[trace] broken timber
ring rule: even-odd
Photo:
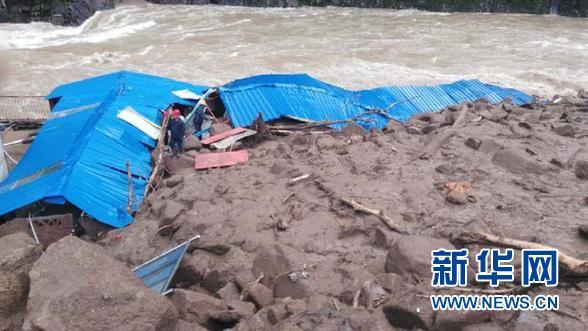
[[[519,249],[529,249],[552,250],[556,248],[536,243],[501,237],[495,235],[479,232],[471,232],[467,231],[460,234],[456,239],[459,242],[465,244],[482,244]],[[588,277],[588,260],[580,260],[570,256],[558,250],[558,260],[560,268],[563,272],[563,276],[574,277]]]
[[[347,198],[341,197],[336,194],[330,189],[320,182],[318,181],[314,181],[320,189],[331,196],[331,197],[352,208],[353,210],[367,214],[373,215],[379,218],[390,230],[403,234],[408,234],[408,231],[395,221],[391,218],[382,210],[375,209],[369,208],[361,204],[354,200]]]

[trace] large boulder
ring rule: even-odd
[[[29,278],[28,274],[34,263],[42,254],[41,246],[36,243],[32,238],[24,233],[19,232],[0,238],[0,330],[20,330],[24,315],[24,310],[29,289]]]
[[[106,330],[171,330],[175,328],[178,317],[176,309],[168,299],[143,285],[130,269],[105,253],[100,247],[83,241],[75,237],[66,237],[49,247],[45,253],[35,264],[30,273],[31,284],[23,330],[75,330],[79,329]]]
[[[514,174],[543,174],[551,169],[547,166],[542,164],[526,156],[524,152],[521,150],[513,148],[506,148],[496,152],[492,159],[492,162],[502,168]]]
[[[23,273],[28,275],[28,273],[37,259],[41,256],[42,252],[41,246],[35,242],[33,238],[24,233],[19,232],[0,238],[0,270],[10,272],[17,274]]]
[[[385,264],[385,271],[388,273],[393,273],[405,276],[415,276],[426,282],[430,282],[432,276],[431,267],[431,259],[432,261],[431,251],[439,249],[456,249],[448,240],[419,236],[402,236],[395,240],[391,247],[388,251]]]

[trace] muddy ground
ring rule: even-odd
[[[391,122],[385,131],[367,134],[351,127],[338,134],[300,133],[245,143],[251,157],[248,163],[232,167],[195,172],[193,168],[193,155],[210,150],[190,151],[168,163],[172,176],[164,179],[148,198],[130,227],[111,231],[97,243],[108,254],[132,268],[199,233],[202,237],[186,254],[172,284],[178,290],[169,297],[178,313],[153,329],[186,330],[210,329],[261,330],[383,330],[422,329],[445,330],[584,330],[588,328],[588,279],[574,279],[561,275],[558,288],[532,287],[522,294],[559,294],[559,312],[432,312],[429,296],[436,293],[431,287],[431,249],[460,247],[456,239],[463,230],[483,231],[506,237],[550,245],[576,258],[588,259],[588,240],[579,229],[588,225],[588,98],[570,97],[550,105],[524,108],[505,103],[494,106],[481,102],[467,104],[465,124],[450,129],[463,109],[460,105],[436,114],[423,114],[404,124]],[[354,210],[340,198],[382,211],[404,232],[392,231],[379,217]],[[424,147],[449,129],[456,133],[437,149],[423,158]],[[35,326],[30,296],[24,325]],[[505,289],[520,294],[518,267],[514,283]],[[468,288],[488,289],[472,280],[472,269]],[[66,313],[65,301],[56,302]],[[116,299],[103,301],[105,308]],[[473,252],[480,246],[468,245]]]
[[[556,293],[562,298],[560,312],[476,313],[433,313],[430,308],[430,246],[449,244],[463,229],[480,230],[502,236],[551,245],[575,257],[588,259],[588,241],[579,234],[579,227],[588,223],[588,184],[585,171],[588,158],[588,103],[586,99],[570,98],[554,105],[529,109],[503,104],[494,107],[481,102],[469,105],[465,125],[429,159],[419,158],[426,144],[455,121],[461,107],[446,110],[440,114],[421,115],[405,125],[392,122],[384,133],[354,135],[355,130],[336,135],[296,134],[264,141],[250,148],[250,161],[246,164],[228,168],[194,172],[191,167],[191,156],[186,158],[186,168],[180,169],[150,196],[134,222],[129,228],[111,232],[102,245],[117,258],[130,265],[137,265],[163,249],[198,234],[202,236],[199,247],[184,259],[175,281],[176,286],[227,300],[240,299],[234,292],[244,290],[241,277],[257,280],[273,292],[275,310],[282,311],[285,297],[302,300],[299,311],[267,314],[267,307],[228,326],[241,330],[264,328],[296,330],[366,330],[404,328],[459,329],[485,327],[489,330],[579,330],[588,328],[588,283],[584,280],[563,279],[557,289],[533,288],[529,294]],[[382,210],[405,229],[408,235],[390,231],[378,217],[357,212],[340,202],[339,197],[350,198],[368,207]],[[448,192],[449,182],[467,182],[465,192]],[[163,231],[167,237],[156,234],[157,228],[171,224],[175,232]],[[361,290],[358,307],[352,309],[355,294]],[[293,184],[288,181],[306,174],[310,176]],[[378,305],[368,301],[375,295],[381,298]],[[203,323],[213,329],[221,326]]]

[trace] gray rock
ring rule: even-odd
[[[111,330],[123,328],[129,330],[174,330],[178,315],[174,306],[163,296],[144,286],[129,268],[109,256],[98,246],[83,241],[75,237],[66,237],[49,247],[43,255],[34,265],[30,273],[31,283],[24,326],[24,330],[68,330],[85,329],[91,326],[95,330]]]
[[[32,237],[24,233],[18,232],[0,238],[0,270],[8,272],[12,272],[17,275],[21,273],[28,274],[36,260],[42,256],[42,249],[40,245],[38,245]]]
[[[281,247],[276,245],[272,246],[266,247],[257,254],[253,262],[252,271],[255,278],[259,277],[263,275],[261,282],[263,284],[269,288],[273,288],[273,282],[275,277],[284,273],[292,270],[291,263]]]
[[[565,137],[574,137],[575,133],[575,130],[573,126],[569,124],[565,124],[567,125],[558,126],[553,128],[553,131],[558,134]]]
[[[481,141],[477,139],[469,137],[465,142],[465,145],[468,147],[473,149],[476,150],[480,147],[481,143]]]
[[[582,160],[580,160],[576,162],[575,169],[575,174],[579,179],[588,180],[588,161]]]
[[[396,240],[388,251],[385,264],[385,271],[388,273],[393,273],[405,276],[410,276],[414,275],[421,279],[430,281],[432,276],[431,269],[431,251],[442,248],[447,249],[456,249],[448,240],[419,236],[402,236]]]
[[[10,329],[18,329],[22,323],[22,314],[26,305],[27,297],[29,290],[29,276],[23,273],[18,274],[8,271],[0,270],[0,330]],[[19,320],[15,321],[11,321],[11,317],[21,312]],[[4,325],[12,325],[12,328],[4,327]]]
[[[588,241],[588,224],[583,224],[585,225],[581,225],[578,229],[579,235],[585,239],[587,239]]]
[[[172,176],[165,181],[166,186],[170,188],[176,187],[178,185],[184,182],[184,177],[180,175],[175,175],[173,176]]]
[[[391,295],[383,308],[383,312],[386,318],[391,325],[399,329],[416,330],[420,329],[425,330],[431,329],[434,319],[434,315],[427,293],[425,293],[418,288],[407,284],[402,292],[395,295]]]
[[[216,293],[221,299],[225,301],[234,300],[238,300],[240,296],[240,292],[238,287],[237,286],[234,282],[228,282],[225,286],[216,292]]]
[[[186,209],[185,205],[179,202],[172,200],[168,200],[165,204],[161,213],[161,219],[162,223],[169,224],[173,223]]]
[[[299,279],[294,282],[290,278],[287,274],[274,278],[273,291],[275,298],[284,298],[289,297],[293,299],[299,299],[307,297],[308,295],[306,287],[304,284],[305,279]]]
[[[478,149],[478,151],[488,154],[492,154],[501,149],[502,147],[503,146],[491,139],[486,139],[482,140]]]
[[[492,159],[493,163],[506,170],[515,174],[543,174],[550,170],[547,166],[541,164],[527,157],[523,151],[512,148],[507,148],[497,151]]]
[[[246,289],[247,295],[256,303],[257,307],[262,308],[273,304],[273,292],[268,288],[261,283],[253,282],[248,285]]]
[[[213,297],[200,293],[192,291],[180,289],[176,289],[172,295],[171,300],[179,312],[180,318],[189,322],[195,322],[204,325],[210,323],[211,316],[209,315],[213,312],[216,312],[228,310],[227,305],[222,301]]]

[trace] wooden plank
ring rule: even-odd
[[[246,131],[246,129],[239,127],[240,128],[235,128],[231,130],[212,136],[203,140],[202,139],[202,144],[207,145],[211,144],[215,142],[219,141],[234,135],[242,133]]]
[[[199,170],[222,167],[231,166],[241,163],[247,162],[249,158],[248,151],[246,150],[238,150],[240,151],[215,153],[197,154],[195,158],[195,168]]]

